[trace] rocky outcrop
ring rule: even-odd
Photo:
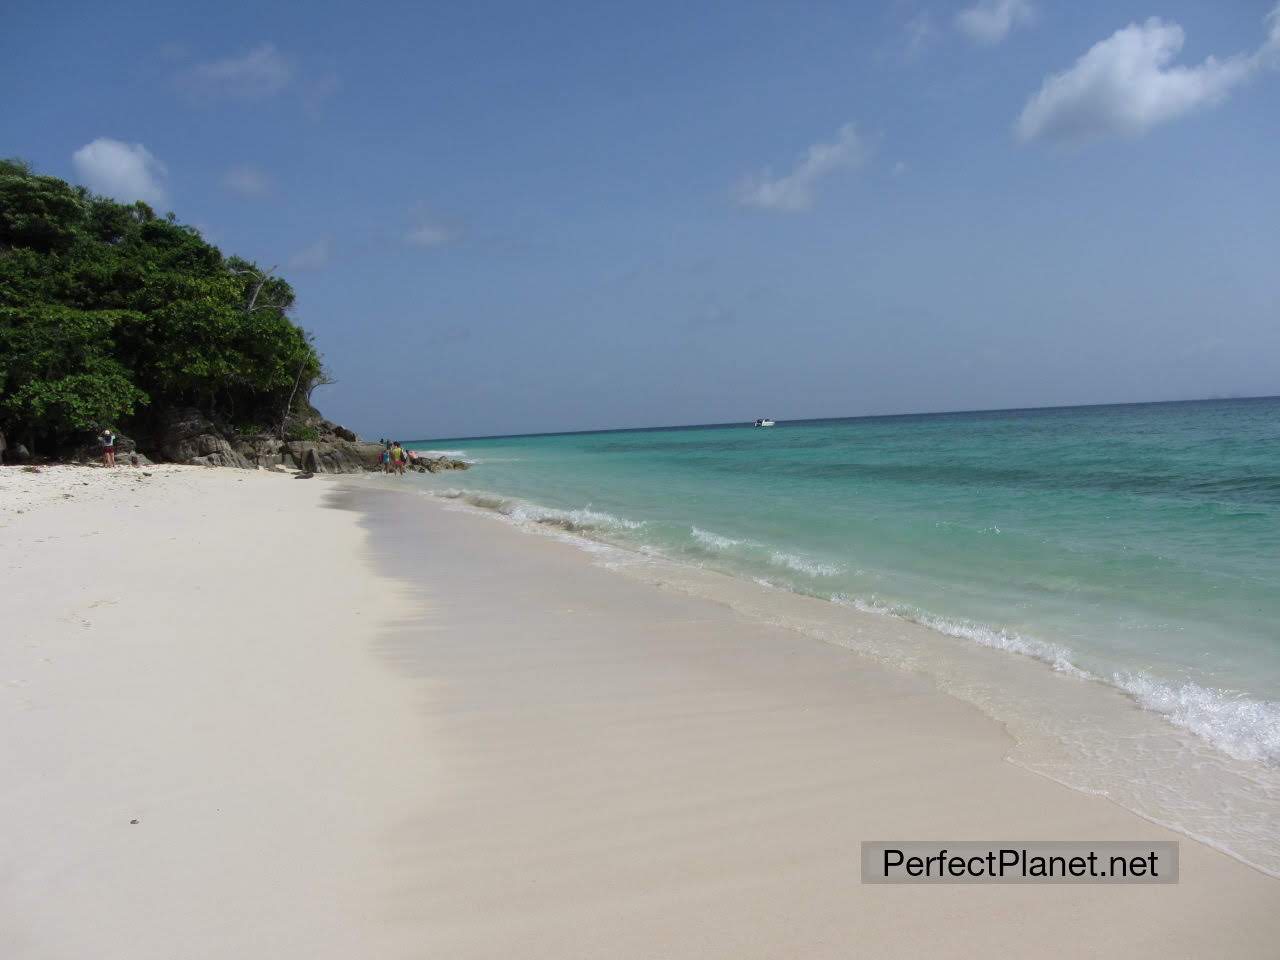
[[[228,421],[209,416],[192,407],[148,411],[148,416],[128,422],[132,437],[116,431],[117,463],[146,465],[154,461],[248,469],[276,469],[316,473],[354,473],[381,470],[382,443],[364,442],[352,431],[324,418],[307,403],[278,429],[290,439],[282,439],[276,430],[255,429],[252,433]],[[102,452],[96,430],[78,434],[60,448],[52,459],[76,462],[101,462]],[[0,432],[0,463],[26,463],[35,459],[25,446]],[[467,468],[465,462],[443,458],[413,458],[408,468],[425,472]],[[261,423],[264,415],[259,410],[256,420]]]
[[[313,473],[354,473],[378,468],[382,447],[378,444],[337,439],[328,441],[291,441],[283,444],[282,451],[285,465]]]
[[[160,423],[155,440],[155,447],[160,456],[167,460],[178,463],[246,468],[255,466],[232,446],[213,423],[197,410],[180,408],[167,412]]]
[[[90,442],[80,444],[71,451],[62,455],[68,460],[78,463],[96,463],[102,461],[102,446],[95,437]],[[115,459],[121,463],[129,463],[129,457],[138,457],[138,463],[144,464],[152,462],[138,452],[138,445],[135,439],[123,434],[115,434]]]
[[[250,466],[268,468],[280,467],[319,473],[355,473],[378,468],[382,448],[379,444],[345,440],[334,436],[328,439],[281,441],[275,437],[261,435],[237,438],[232,444],[233,448]]]
[[[236,452],[252,465],[267,468],[281,467],[313,473],[336,474],[380,470],[383,446],[377,443],[343,439],[336,430],[326,439],[281,441],[272,437],[262,436],[238,439],[234,445]],[[408,469],[420,472],[436,473],[445,470],[465,470],[469,465],[465,461],[443,457],[430,458],[414,457],[408,462]],[[350,431],[342,431],[353,436]]]
[[[278,438],[263,435],[250,437],[237,437],[232,445],[234,450],[254,467],[270,468],[279,465],[284,465],[283,444]]]
[[[117,433],[115,444],[116,459],[119,464],[128,464],[135,463],[140,466],[150,465],[152,461],[144,454],[140,452],[138,443],[130,437]],[[100,462],[103,456],[101,446],[96,438],[92,441],[75,447],[65,458],[75,462],[86,462],[91,463]]]
[[[409,469],[422,472],[436,473],[449,470],[464,470],[469,469],[469,463],[463,460],[444,457],[429,458],[421,457],[412,457],[408,464]]]
[[[314,473],[348,473],[381,469],[382,445],[368,442],[351,442],[343,440],[325,441],[295,441],[282,444],[282,465]],[[465,470],[470,466],[466,461],[445,457],[411,457],[407,465],[411,471],[436,473],[447,470]]]
[[[195,465],[292,470],[307,473],[337,474],[381,470],[382,443],[362,442],[354,432],[323,418],[311,408],[286,422],[287,437],[305,436],[309,439],[283,439],[271,432],[247,433],[226,423],[220,423],[193,408],[177,408],[162,412],[138,426],[137,441],[118,433],[116,447],[118,463],[129,463],[135,456],[143,466],[151,461],[140,451],[145,450],[156,460]],[[95,437],[85,437],[80,445],[63,451],[62,458],[90,462],[101,460],[101,449]],[[409,469],[425,472],[467,468],[466,462],[445,458],[414,458],[408,464]],[[30,459],[25,448],[11,441],[4,452],[9,462]]]

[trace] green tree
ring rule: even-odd
[[[321,361],[308,335],[289,317],[295,293],[285,280],[243,258],[229,257],[171,216],[160,218],[145,203],[121,204],[55,178],[36,175],[25,163],[0,160],[0,430],[49,444],[63,443],[74,434],[107,423],[142,426],[175,404],[195,406],[230,427],[279,422],[284,408],[298,403],[305,409],[312,388],[325,379]]]
[[[59,306],[39,306],[31,308],[0,308],[0,411],[7,422],[18,426],[33,444],[37,434],[57,439],[119,421],[133,414],[149,397],[131,381],[128,370],[112,356],[114,328],[129,315],[110,311],[87,312]]]
[[[26,247],[41,253],[64,251],[75,241],[78,226],[84,221],[85,211],[82,195],[65,182],[55,178],[32,175],[25,165],[15,161],[0,161],[0,245]]]

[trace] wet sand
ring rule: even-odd
[[[406,833],[406,849],[418,848],[427,883],[403,893],[402,910],[422,921],[428,955],[553,957],[1146,956],[1265,956],[1280,933],[1280,882],[1096,797],[1082,795],[1004,761],[1012,743],[999,725],[923,680],[788,630],[743,617],[725,605],[659,588],[601,568],[577,547],[415,495],[384,493],[360,483],[350,503],[363,507],[382,572],[416,586],[425,609],[416,622],[384,640],[383,654],[428,686],[432,740],[443,744],[441,795]],[[878,886],[859,883],[859,842],[865,839],[1172,839],[1181,841],[1182,882],[1175,886]]]

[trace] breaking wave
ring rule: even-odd
[[[884,603],[837,595],[831,601],[868,613],[889,616],[919,624],[942,634],[973,642],[985,647],[1028,657],[1048,664],[1057,671],[1082,678],[1092,679],[1092,675],[1075,664],[1071,658],[1071,651],[1064,646],[1024,636],[1006,629],[966,621],[935,616],[904,605]]]
[[[1055,670],[1078,678],[1103,682],[1124,692],[1139,706],[1192,733],[1235,759],[1280,765],[1280,702],[1252,698],[1238,691],[1209,687],[1191,682],[1176,684],[1162,681],[1143,673],[1114,673],[1102,678],[1075,664],[1071,649],[1002,628],[931,615],[907,606],[836,595],[831,601],[868,613],[890,616],[922,625],[942,634],[966,640],[990,648],[1027,657],[1046,663]]]
[[[516,498],[453,489],[434,492],[435,496],[446,499],[459,500],[477,508],[493,511],[518,523],[531,524],[553,528],[572,533],[582,533],[631,530],[638,530],[646,525],[644,521],[636,521],[588,508],[567,510],[546,507]]]
[[[1236,759],[1280,765],[1280,703],[1252,698],[1237,691],[1207,687],[1191,682],[1174,685],[1157,680],[1143,673],[1117,673],[1112,681],[1144,708],[1163,715],[1168,721],[1197,735]]]
[[[756,541],[725,536],[694,526],[690,530],[690,537],[697,548],[713,553],[738,554],[745,560],[757,560],[762,559],[770,565],[812,577],[828,577],[840,575],[845,569],[841,565],[822,561],[791,552],[771,549]]]
[[[745,544],[749,541],[722,536],[695,526],[691,528],[691,537],[699,546],[715,551],[726,551]]]
[[[770,554],[769,561],[773,565],[782,567],[797,573],[815,577],[832,577],[844,572],[844,568],[837,564],[827,563],[784,551],[775,551]]]

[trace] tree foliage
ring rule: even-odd
[[[192,228],[158,215],[144,203],[120,204],[53,177],[36,175],[24,162],[0,160],[0,431],[43,445],[57,445],[91,429],[141,422],[170,406],[193,406],[232,425],[276,421],[301,382],[303,398],[324,376],[320,359],[308,335],[289,318],[295,295],[286,281],[239,257],[226,257]]]

